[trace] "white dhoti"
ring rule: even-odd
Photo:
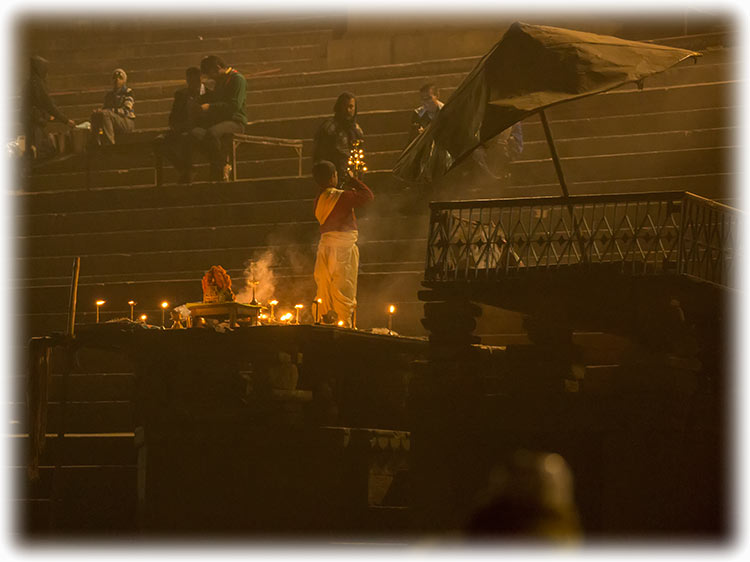
[[[359,260],[359,251],[356,243],[358,236],[358,231],[334,231],[321,234],[321,238],[318,247],[314,275],[317,286],[317,297],[322,301],[318,308],[321,316],[333,310],[345,327],[352,327],[352,317],[356,304],[357,283]]]

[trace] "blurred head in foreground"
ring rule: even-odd
[[[574,503],[572,474],[568,465],[561,455],[553,453],[540,453],[521,450],[514,453],[506,464],[495,467],[491,472],[488,486],[483,492],[477,507],[470,518],[466,531],[471,539],[536,542],[541,541],[564,542],[576,541],[581,538],[581,533],[578,514]]]

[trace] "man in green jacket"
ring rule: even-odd
[[[227,181],[232,168],[227,165],[227,153],[221,140],[226,136],[235,133],[242,133],[247,120],[245,105],[247,85],[245,77],[235,69],[226,65],[221,58],[212,55],[202,58],[200,66],[201,73],[214,81],[215,87],[210,96],[211,102],[202,104],[201,109],[210,125],[206,128],[194,128],[191,132],[192,140],[207,154],[210,164],[210,180],[215,181]]]

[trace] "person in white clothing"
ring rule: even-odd
[[[356,244],[358,235],[356,219],[354,209],[367,204],[375,198],[372,191],[349,171],[347,179],[342,189],[338,189],[338,174],[335,164],[324,160],[313,165],[313,178],[320,189],[313,208],[320,227],[321,237],[318,247],[314,272],[317,289],[316,299],[320,299],[319,313],[324,320],[330,323],[334,321],[334,315],[346,327],[352,327],[352,316],[356,305],[357,281],[359,262],[359,251]]]

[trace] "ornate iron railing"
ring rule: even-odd
[[[425,285],[476,280],[497,280],[543,269],[604,268],[631,275],[653,275],[674,274],[685,275],[726,287],[737,287],[735,266],[738,262],[738,234],[741,211],[683,191],[634,194],[440,202],[432,203],[425,272]]]

